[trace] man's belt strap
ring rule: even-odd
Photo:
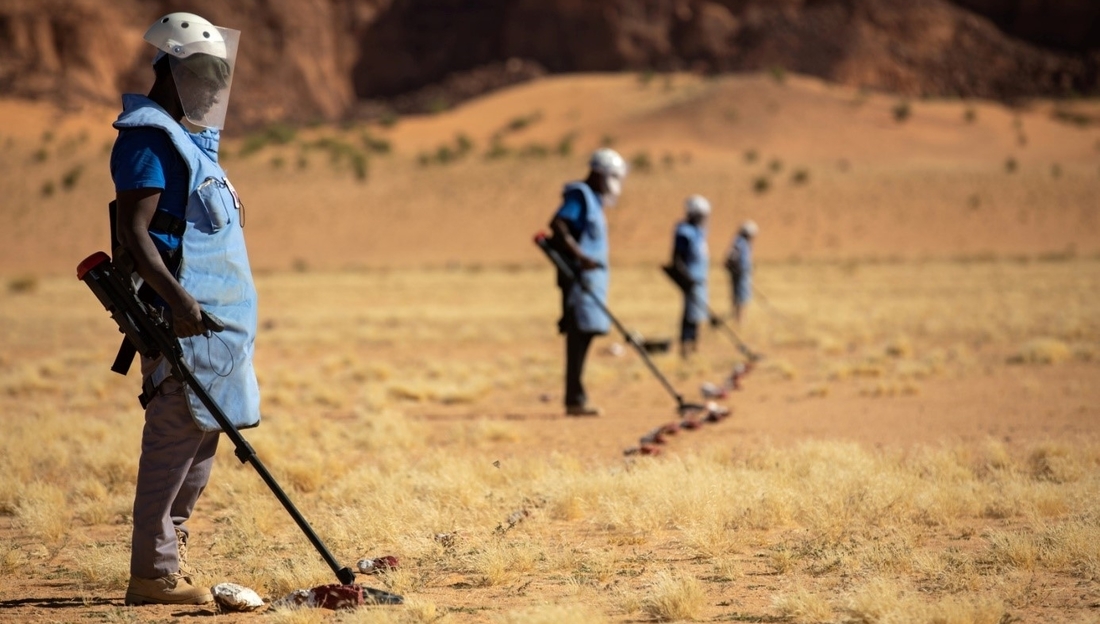
[[[174,236],[179,237],[184,234],[186,227],[186,221],[172,215],[166,211],[156,210],[150,222],[149,230],[168,234]]]

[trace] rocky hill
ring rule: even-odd
[[[244,128],[282,119],[304,122],[376,114],[388,108],[403,112],[436,111],[481,93],[548,72],[695,70],[709,73],[767,69],[813,75],[844,84],[911,95],[975,97],[1008,100],[1024,97],[1098,93],[1100,85],[1100,4],[1089,0],[527,0],[239,0],[191,0],[189,9],[244,32],[231,112],[233,128]],[[115,101],[120,91],[147,88],[150,48],[140,39],[145,27],[159,15],[179,8],[179,3],[162,0],[0,0],[0,95],[49,100],[66,106]]]

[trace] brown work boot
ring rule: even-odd
[[[175,534],[177,539],[179,571],[190,583],[190,577],[194,572],[187,560],[187,544],[188,534],[179,528],[175,528]]]
[[[206,589],[195,587],[179,572],[155,579],[147,579],[131,576],[125,598],[125,605],[164,604],[199,605],[213,602],[212,594]]]
[[[597,417],[602,415],[602,410],[598,407],[583,405],[571,405],[566,407],[566,415],[572,417]]]

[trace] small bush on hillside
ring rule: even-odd
[[[281,156],[276,156],[269,159],[269,164],[273,169],[277,170],[281,170],[285,165],[285,159]]]
[[[601,147],[611,147],[615,144],[616,140],[615,136],[605,134],[601,139],[600,144]]]
[[[665,152],[662,158],[662,163],[666,168],[671,169],[675,164],[675,156],[670,152]]]
[[[769,170],[773,172],[777,173],[782,170],[783,164],[780,159],[776,158],[771,160],[768,165]]]
[[[1056,179],[1060,178],[1062,174],[1062,168],[1058,163],[1054,163],[1051,168],[1051,173],[1052,177]]]
[[[490,143],[489,150],[485,153],[484,157],[490,160],[494,160],[503,158],[509,155],[510,151],[498,138]]]
[[[558,155],[562,157],[568,157],[572,155],[575,141],[577,136],[577,132],[570,132],[561,138],[558,143],[555,150]]]
[[[541,120],[542,116],[542,111],[536,111],[525,116],[516,117],[509,121],[505,127],[505,132],[517,132],[527,128]]]
[[[736,123],[739,119],[739,114],[736,108],[727,108],[723,113],[723,118],[728,122],[732,123]]]
[[[380,138],[375,137],[368,132],[364,132],[361,137],[361,141],[364,147],[368,152],[376,154],[389,154],[392,149],[390,141]]]
[[[975,122],[977,118],[977,112],[975,108],[968,106],[964,111],[963,118],[966,123],[971,124]]]
[[[1018,167],[1018,163],[1014,157],[1010,157],[1006,159],[1004,167],[1007,173],[1013,173],[1017,171]]]
[[[33,292],[38,288],[38,280],[33,276],[23,276],[14,278],[8,282],[8,289],[11,293],[22,294]]]
[[[902,100],[893,107],[892,112],[895,120],[899,123],[906,121],[911,115],[911,107],[908,101]]]
[[[538,143],[531,143],[524,146],[519,152],[519,157],[532,158],[544,158],[550,155],[550,150],[546,145]]]
[[[41,163],[47,161],[50,153],[44,147],[38,149],[32,154],[32,158],[33,162],[37,163]]]
[[[641,151],[634,154],[630,161],[630,166],[632,171],[643,172],[649,172],[652,168],[652,162],[648,153],[649,152]]]
[[[973,194],[968,197],[967,201],[967,205],[970,210],[978,210],[982,203],[980,195],[976,194]]]
[[[770,188],[771,184],[770,179],[766,176],[759,176],[753,180],[753,190],[758,194],[766,193]]]
[[[793,171],[791,178],[792,183],[798,185],[802,185],[807,183],[809,179],[809,173],[808,169],[804,168],[798,168]]]
[[[777,83],[781,85],[785,84],[787,73],[784,67],[776,65],[770,68],[769,72],[773,80]]]
[[[64,191],[71,191],[78,184],[83,172],[83,165],[77,165],[64,173],[61,179],[61,185]]]
[[[655,76],[655,72],[650,68],[648,68],[639,73],[638,78],[639,85],[644,88],[649,86]]]
[[[53,181],[48,180],[43,183],[40,189],[40,194],[44,197],[49,197],[53,195],[55,191],[55,186]]]
[[[378,121],[381,126],[385,128],[391,128],[395,126],[399,120],[399,115],[393,111],[387,111],[380,116]]]
[[[758,159],[758,152],[754,149],[748,149],[744,154],[744,158],[747,163],[751,164],[755,163]]]

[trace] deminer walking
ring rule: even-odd
[[[605,208],[616,205],[628,168],[622,156],[610,148],[600,148],[592,154],[589,161],[589,172],[585,180],[566,184],[562,193],[562,203],[553,217],[550,226],[553,233],[552,245],[570,265],[576,281],[559,270],[558,280],[562,301],[562,312],[558,325],[560,333],[564,334],[566,343],[564,404],[567,416],[599,416],[602,410],[589,403],[583,383],[583,372],[588,351],[594,337],[608,333],[611,328],[611,320],[605,311],[610,276],[608,235]],[[580,285],[576,280],[584,280],[587,290]]]

